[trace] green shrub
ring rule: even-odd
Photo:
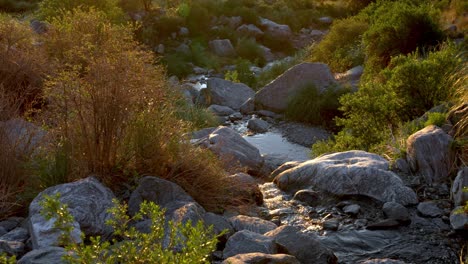
[[[63,255],[63,260],[67,263],[185,263],[209,263],[209,256],[216,248],[217,236],[213,234],[213,227],[205,228],[201,221],[194,225],[189,221],[185,223],[179,222],[175,223],[171,221],[166,225],[164,211],[152,202],[144,201],[140,206],[140,211],[132,217],[127,216],[127,205],[120,205],[118,201],[114,199],[115,207],[109,210],[113,217],[105,223],[113,228],[115,238],[110,241],[101,241],[100,237],[89,237],[89,244],[74,244],[71,238],[74,220],[66,204],[60,204],[60,194],[51,197],[47,195],[41,203],[42,208],[41,213],[48,220],[54,219],[54,227],[62,232],[61,241],[70,254]],[[141,233],[131,226],[132,222],[140,221],[148,218],[151,222],[149,233]],[[162,246],[165,234],[165,228],[169,229],[170,235],[167,248]]]
[[[39,5],[38,15],[42,19],[50,21],[54,18],[67,14],[63,11],[71,11],[76,8],[80,8],[86,10],[95,9],[105,13],[108,18],[114,21],[122,21],[124,16],[122,11],[118,5],[119,4],[118,0],[43,0]]]
[[[342,89],[338,87],[330,87],[322,92],[318,91],[316,87],[312,84],[304,87],[293,97],[289,100],[285,115],[288,119],[299,122],[307,123],[315,125],[322,125],[328,128],[333,128],[333,119],[341,113],[338,111],[339,105],[339,100],[340,96],[348,92],[346,89]]]
[[[368,28],[368,23],[357,17],[352,17],[344,19],[338,20],[332,25],[329,33],[325,37],[313,50],[312,55],[310,58],[311,61],[322,62],[328,64],[332,71],[337,72],[343,72],[355,66],[362,65],[364,62],[364,54],[361,42],[362,36]]]
[[[279,39],[276,37],[270,34],[264,34],[261,39],[261,43],[265,46],[276,52],[281,52],[287,55],[291,55],[294,53],[295,49],[289,39]]]
[[[430,113],[428,114],[428,118],[426,122],[424,124],[425,127],[432,125],[435,125],[441,127],[446,123],[447,114],[445,113],[441,113],[433,112],[435,113]]]
[[[179,28],[183,25],[184,21],[181,17],[175,16],[170,14],[166,15],[159,15],[151,13],[149,15],[145,16],[142,23],[142,27],[138,28],[137,35],[140,41],[150,46],[155,46],[159,44],[163,43],[163,41],[170,37],[173,32],[178,32]]]
[[[372,4],[362,12],[369,13],[370,26],[363,36],[363,42],[367,59],[366,65],[368,71],[377,72],[388,64],[392,57],[401,54],[408,54],[417,50],[425,50],[438,44],[442,40],[443,35],[437,23],[438,19],[434,12],[431,12],[429,6],[424,4],[413,4],[408,1],[402,1],[390,2],[380,1],[375,4]]]
[[[190,45],[191,55],[191,61],[196,65],[207,68],[212,69],[218,69],[220,63],[217,57],[211,53],[207,51],[207,46],[205,42],[194,39]]]
[[[244,59],[251,61],[256,63],[257,65],[262,66],[266,63],[263,49],[258,44],[255,39],[251,38],[242,38],[237,41],[236,49],[237,55]]]
[[[236,70],[238,74],[238,76],[239,82],[243,83],[250,87],[256,87],[256,78],[250,69],[251,64],[250,61],[242,59],[238,59],[236,62]]]
[[[179,53],[168,53],[170,54],[166,54],[162,59],[162,62],[166,67],[168,75],[174,75],[180,78],[183,78],[191,73],[192,73],[192,67],[190,67],[189,63],[191,58],[190,55]]]

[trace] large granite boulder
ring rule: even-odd
[[[226,169],[230,170],[234,170],[239,167],[245,167],[252,172],[259,172],[263,163],[263,159],[260,154],[259,150],[249,143],[236,132],[230,128],[226,127],[219,127],[206,137],[197,140],[197,144],[207,148],[217,155],[225,164]]]
[[[283,254],[276,254],[254,253],[247,253],[245,254],[239,254],[228,258],[221,263],[224,264],[301,264],[294,256]]]
[[[207,88],[205,88],[200,91],[200,102],[208,106],[214,104],[225,106],[227,106],[235,110],[239,110],[242,105],[250,98],[254,97],[255,93],[251,88],[244,84],[231,82],[223,79],[217,78],[210,78],[207,83]]]
[[[326,64],[318,63],[301,63],[291,68],[267,85],[256,94],[254,99],[255,103],[255,109],[258,110],[264,109],[276,112],[283,112],[286,110],[289,100],[301,90],[307,86],[312,84],[320,93],[332,86],[335,90],[336,82],[329,68]]]
[[[235,55],[235,50],[230,40],[228,39],[220,39],[216,40],[213,40],[209,42],[209,46],[212,51],[217,55],[221,57],[230,57]]]
[[[267,236],[273,238],[278,247],[279,252],[281,252],[295,256],[302,264],[333,264],[337,263],[337,259],[333,252],[321,244],[321,243],[317,238],[310,234],[302,233],[297,227],[289,226],[282,226],[265,234]]]
[[[111,218],[111,214],[107,211],[114,206],[113,199],[117,199],[111,190],[103,185],[95,177],[90,177],[78,181],[59,185],[48,188],[39,194],[32,202],[29,207],[29,227],[33,249],[36,249],[45,247],[58,245],[58,240],[61,232],[53,227],[55,219],[47,220],[40,214],[42,207],[40,204],[45,195],[52,196],[57,193],[61,193],[60,202],[68,205],[69,210],[75,221],[73,225],[72,239],[76,242],[81,242],[80,229],[85,235],[109,237],[113,230],[105,224],[107,220]]]
[[[239,254],[252,253],[256,252],[268,254],[273,254],[277,253],[277,248],[275,243],[273,239],[269,237],[253,232],[247,230],[243,230],[236,233],[228,239],[225,249],[223,251],[223,257],[228,258]]]
[[[407,158],[412,171],[423,176],[427,184],[439,183],[447,180],[454,162],[454,154],[451,146],[453,139],[439,127],[431,125],[415,133],[408,138],[407,143]]]
[[[373,198],[383,202],[397,202],[403,205],[416,204],[418,200],[414,191],[404,185],[403,181],[395,174],[388,170],[389,166],[388,161],[378,155],[361,151],[348,151],[321,156],[315,159],[304,162],[297,165],[286,163],[287,169],[278,168],[281,173],[272,173],[277,175],[274,181],[280,189],[294,192],[303,189],[314,188],[340,196],[351,195],[361,195]]]

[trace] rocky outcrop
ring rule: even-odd
[[[437,126],[431,125],[417,132],[409,137],[407,141],[407,158],[412,171],[423,176],[427,184],[439,183],[448,179],[454,160],[454,154],[451,146],[453,139],[441,129]]]
[[[32,202],[29,207],[29,228],[31,235],[32,245],[34,249],[57,245],[60,233],[52,226],[56,219],[47,220],[40,214],[42,207],[40,204],[46,194],[50,196],[61,193],[60,202],[68,205],[69,210],[75,221],[73,225],[72,239],[77,242],[81,241],[80,234],[80,230],[88,235],[108,237],[112,233],[112,229],[104,223],[110,218],[111,214],[107,211],[114,206],[112,199],[116,198],[110,189],[101,184],[98,180],[93,177],[88,178],[75,182],[63,184],[48,188],[39,194]]]
[[[223,261],[222,264],[262,264],[266,263],[271,264],[301,264],[294,256],[283,254],[276,254],[254,253],[248,253],[246,254],[239,254],[229,258]]]
[[[235,110],[239,110],[242,105],[250,98],[254,97],[255,93],[251,88],[244,84],[240,83],[235,83],[225,80],[218,78],[210,78],[207,83],[207,88],[200,90],[200,102],[208,106],[214,104],[218,105],[227,106]]]
[[[323,246],[319,240],[313,236],[308,234],[302,233],[298,228],[290,226],[282,226],[265,234],[267,236],[273,238],[278,247],[278,251],[295,256],[302,264],[334,264],[338,262],[336,257],[331,250]]]
[[[221,39],[219,40],[213,40],[209,42],[209,46],[213,53],[221,57],[230,57],[235,55],[235,50],[230,40],[228,39]]]
[[[228,127],[219,127],[207,136],[198,140],[197,144],[207,148],[217,155],[224,163],[226,168],[229,170],[234,170],[239,167],[245,167],[254,173],[260,171],[263,163],[263,159],[260,154],[259,150],[249,143],[236,132]]]
[[[212,105],[207,108],[207,109],[216,115],[221,116],[228,116],[235,113],[235,111],[229,107],[225,106],[216,105]]]
[[[463,206],[458,206],[451,212],[450,217],[450,224],[452,228],[452,229],[460,231],[463,230],[468,230],[468,215],[464,210]]]
[[[336,153],[322,156],[318,158],[304,162],[286,170],[278,168],[282,172],[277,175],[274,181],[281,189],[288,191],[295,191],[309,188],[314,188],[328,192],[338,196],[351,195],[361,195],[370,197],[383,202],[397,202],[403,205],[413,204],[417,203],[417,198],[415,192],[410,188],[405,186],[402,180],[395,174],[388,170],[388,162],[380,156],[362,151],[348,151],[346,152]],[[284,165],[289,167],[292,165],[287,163]]]
[[[264,109],[276,112],[283,112],[286,110],[289,100],[302,89],[309,85],[314,85],[319,92],[322,92],[331,86],[335,86],[336,82],[329,68],[326,64],[318,63],[301,63],[291,68],[260,90],[255,96],[254,100],[256,110]]]

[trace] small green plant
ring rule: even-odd
[[[94,9],[105,13],[107,17],[113,21],[122,21],[124,16],[123,12],[118,5],[120,1],[116,0],[43,0],[39,5],[39,9],[38,14],[40,18],[50,21],[55,18],[68,14],[64,11],[71,11],[76,8],[80,8],[86,10]]]
[[[227,71],[225,74],[225,79],[229,81],[239,83],[239,78],[237,70],[232,70],[234,71]]]
[[[437,126],[442,127],[446,122],[447,117],[447,113],[442,113],[434,112],[432,113],[428,113],[427,120],[424,124],[424,126],[436,125]]]
[[[155,203],[145,201],[141,203],[139,212],[132,217],[127,215],[127,205],[122,205],[114,199],[115,206],[109,210],[113,217],[105,223],[114,229],[114,238],[110,241],[102,241],[100,237],[89,237],[89,244],[78,244],[73,242],[70,235],[73,228],[72,224],[74,220],[66,205],[59,202],[60,194],[53,196],[45,196],[41,204],[42,208],[41,213],[48,219],[55,219],[54,227],[62,231],[61,240],[69,253],[63,256],[63,260],[67,263],[73,264],[90,263],[120,263],[124,264],[137,263],[209,263],[209,255],[216,249],[217,237],[213,232],[212,227],[206,228],[201,221],[194,225],[189,220],[185,223],[175,223],[171,221],[167,223],[163,211]],[[130,224],[147,218],[151,221],[149,233],[142,233]],[[168,233],[169,242],[163,246],[163,241]]]
[[[328,87],[325,91],[321,92],[312,84],[304,86],[299,93],[290,99],[285,114],[287,119],[317,125],[322,125],[329,128],[333,128],[333,119],[341,113],[338,111],[339,105],[339,98],[349,90],[337,87]]]
[[[17,263],[16,258],[16,256],[10,256],[12,257],[7,256],[7,254],[6,253],[2,253],[1,255],[0,253],[0,263],[5,264],[15,264]]]

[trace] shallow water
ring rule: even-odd
[[[289,160],[295,160],[297,161],[308,160],[309,158],[310,149],[294,143],[290,142],[279,133],[277,132],[266,132],[268,133],[257,134],[249,136],[249,135],[243,136],[247,141],[259,149],[259,150],[262,155],[269,154],[278,154],[283,156],[287,156]]]

